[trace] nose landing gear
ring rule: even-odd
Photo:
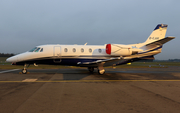
[[[31,65],[29,64],[24,64],[24,69],[22,69],[22,74],[27,74],[27,68]]]

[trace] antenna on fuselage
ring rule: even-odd
[[[87,43],[83,44],[86,45],[87,45]]]

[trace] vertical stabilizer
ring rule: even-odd
[[[167,29],[167,26],[169,25],[163,24],[158,24],[155,28],[151,34],[145,42],[145,44],[148,44],[156,41],[161,39],[165,38],[166,33]]]

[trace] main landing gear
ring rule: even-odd
[[[103,75],[105,72],[104,68],[102,67],[104,66],[99,66],[98,69],[98,74]]]
[[[22,74],[27,74],[27,68],[31,65],[29,64],[24,64],[24,69],[22,69]]]
[[[98,72],[101,76],[102,75],[105,73],[104,67],[103,67],[105,62],[102,62],[98,64]]]
[[[94,72],[94,67],[88,67],[89,72],[92,73]]]
[[[103,69],[103,65],[102,67],[101,65],[97,67],[98,71],[98,74],[103,75],[105,72],[104,67]],[[92,73],[94,72],[94,67],[88,67],[89,72]]]

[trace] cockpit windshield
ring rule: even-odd
[[[38,51],[43,52],[43,48],[36,47],[32,49],[28,52],[40,52]]]
[[[38,48],[36,47],[32,49],[28,52],[32,52]]]
[[[40,52],[43,52],[43,48],[41,48]]]
[[[33,52],[39,52],[40,48],[38,48]]]

